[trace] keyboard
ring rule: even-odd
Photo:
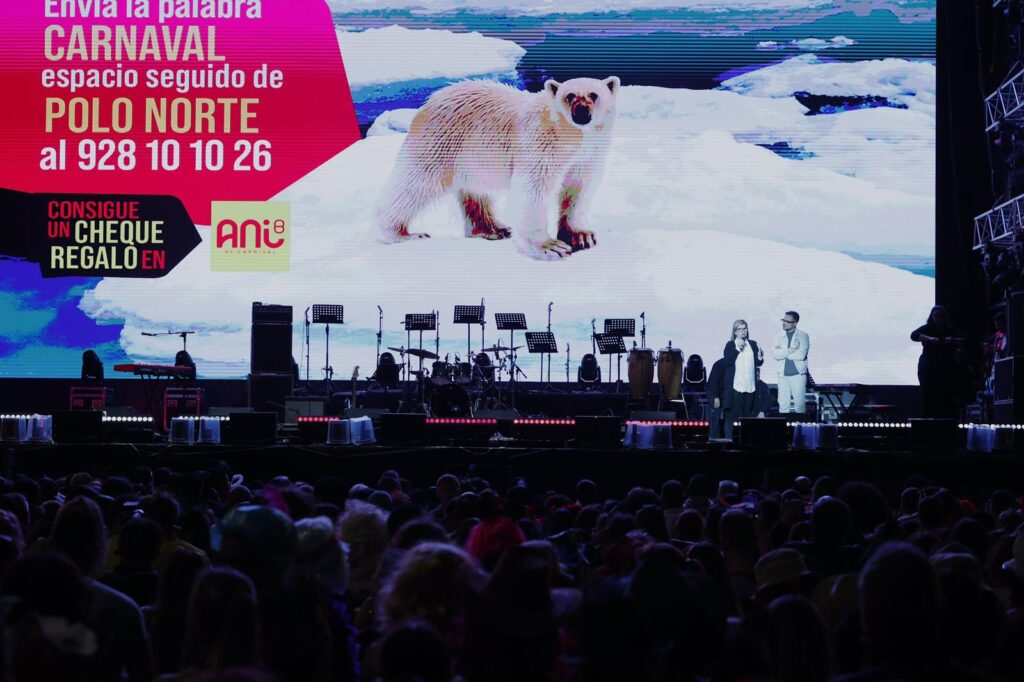
[[[114,371],[131,373],[138,376],[153,377],[161,377],[187,379],[195,379],[195,368],[188,366],[144,364],[119,364],[114,366]]]

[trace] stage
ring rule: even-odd
[[[520,383],[515,409],[481,410],[457,418],[395,411],[400,407],[401,391],[368,391],[366,381],[356,383],[357,408],[350,407],[351,386],[322,403],[325,415],[297,417],[286,412],[255,412],[248,405],[248,383],[241,380],[198,381],[202,399],[194,419],[217,413],[224,421],[221,444],[172,443],[161,425],[162,414],[143,424],[125,421],[145,414],[144,382],[137,379],[108,380],[112,398],[103,412],[68,411],[68,393],[77,381],[50,379],[0,379],[0,414],[51,414],[73,427],[50,444],[5,442],[7,471],[55,476],[86,470],[98,473],[125,472],[138,465],[184,471],[208,468],[222,461],[249,479],[265,480],[280,474],[309,481],[328,474],[341,476],[347,481],[372,483],[383,469],[395,468],[410,477],[435,476],[441,470],[480,476],[503,488],[521,479],[541,481],[554,489],[572,485],[578,477],[590,477],[609,490],[624,492],[633,485],[655,485],[668,478],[684,480],[697,470],[713,477],[739,480],[750,486],[784,487],[796,475],[823,475],[900,483],[916,478],[938,485],[989,487],[1011,485],[1021,480],[1022,464],[1014,433],[1004,432],[993,452],[968,452],[967,427],[955,423],[933,424],[912,419],[919,396],[917,386],[866,387],[864,392],[884,401],[888,409],[852,413],[835,427],[836,438],[817,450],[794,449],[794,428],[815,414],[784,419],[776,415],[739,427],[734,442],[709,442],[707,422],[699,415],[689,415],[682,404],[659,400],[656,391],[645,401],[630,401],[627,390],[565,391],[563,386]],[[328,420],[361,416],[373,419],[375,445],[326,446]],[[630,424],[660,432],[644,444],[629,436]],[[316,395],[288,397],[292,401],[325,399]]]

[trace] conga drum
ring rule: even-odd
[[[653,351],[649,349],[632,349],[629,353],[627,364],[630,398],[634,400],[640,400],[645,398],[653,382],[654,374],[654,358]]]
[[[658,356],[658,379],[664,398],[669,400],[676,399],[680,393],[684,363],[681,349],[668,347],[660,350]]]

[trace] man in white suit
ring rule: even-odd
[[[781,320],[783,332],[776,337],[773,347],[773,356],[777,362],[778,378],[778,397],[780,413],[796,412],[801,413],[806,412],[807,361],[809,348],[809,335],[796,327],[800,317],[796,311],[787,311]]]

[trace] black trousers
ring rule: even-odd
[[[731,439],[733,432],[733,422],[741,418],[752,416],[756,394],[755,392],[747,393],[738,392],[730,388],[731,393],[731,407],[724,411],[725,421],[724,436]]]

